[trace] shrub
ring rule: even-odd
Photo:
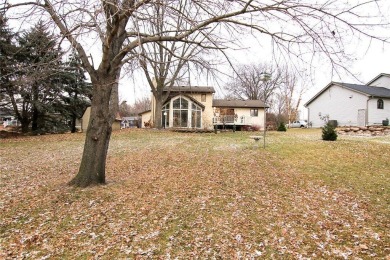
[[[258,125],[254,125],[250,126],[249,125],[245,125],[240,128],[242,132],[243,131],[260,131],[261,129],[262,128]]]
[[[336,141],[338,136],[334,126],[328,122],[322,128],[322,139],[328,141]]]
[[[260,131],[261,127],[258,125],[252,125],[252,130],[255,131]]]
[[[281,122],[278,127],[277,130],[278,131],[282,131],[286,132],[287,130],[285,125],[284,122]]]

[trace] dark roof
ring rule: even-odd
[[[263,101],[259,100],[227,100],[215,99],[214,98],[212,107],[227,107],[244,108],[248,107],[249,108],[260,108],[269,107],[265,105]]]
[[[335,85],[346,88],[350,90],[354,91],[367,96],[382,98],[390,98],[390,89],[387,88],[370,86],[358,84],[343,83],[337,82],[331,82],[324,88],[320,91],[312,98],[306,103],[304,104],[305,108],[307,106],[313,101],[330,87],[333,85]]]
[[[364,94],[366,94],[370,96],[377,97],[390,98],[390,89],[382,87],[378,87],[362,85],[345,83],[337,83],[336,81],[336,84],[338,84],[355,91],[360,92]]]
[[[215,91],[213,87],[201,86],[176,86],[169,89],[172,92],[191,93],[215,93]],[[167,87],[164,91],[168,91]]]

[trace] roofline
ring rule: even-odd
[[[204,105],[200,102],[198,101],[194,98],[189,95],[188,95],[184,93],[175,92],[173,93],[177,93],[177,94],[169,96],[168,99],[164,102],[164,106],[166,104],[171,100],[179,96],[182,96],[186,98],[191,100],[191,101],[195,103],[202,108],[202,111],[206,110],[205,109],[205,105]]]
[[[142,112],[138,113],[138,115],[141,115],[148,112],[151,112],[151,109],[147,110],[146,110]]]
[[[381,77],[383,76],[387,76],[390,77],[390,74],[386,73],[381,73],[378,75],[370,81],[367,83],[365,84],[368,86],[369,86],[375,81]]]
[[[264,101],[258,100],[254,100],[256,101],[260,101],[264,103],[264,105],[262,106],[247,106],[249,105],[243,106],[218,106],[212,105],[212,107],[220,107],[224,108],[224,107],[228,108],[232,107],[239,108],[268,108],[270,107],[263,102]],[[225,99],[213,99],[212,102],[214,103],[215,100],[223,100]],[[242,101],[244,102],[249,100],[236,100],[238,101]],[[233,100],[225,100],[227,101],[235,101]]]
[[[215,106],[213,105],[212,107],[227,108],[268,108],[270,107],[266,105],[262,106]]]
[[[319,96],[324,92],[330,87],[333,85],[339,86],[340,87],[345,88],[354,92],[359,93],[366,96],[372,96],[372,95],[359,91],[356,90],[347,86],[343,85],[344,83],[337,82],[334,82],[332,81],[325,87],[321,90],[314,96],[308,101],[304,104],[304,107],[306,107],[311,103]],[[345,83],[345,84],[349,84],[347,83]]]
[[[166,92],[173,92],[178,93],[176,92],[183,93],[215,93],[215,91],[214,87],[210,86],[173,86],[169,88],[164,87],[163,91]],[[187,89],[179,89],[181,88],[189,88]],[[204,91],[199,91],[199,90],[203,90]],[[198,88],[200,89],[195,89]]]

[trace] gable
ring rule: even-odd
[[[366,85],[374,87],[381,87],[385,88],[390,89],[390,74],[382,73],[380,74],[366,84]]]
[[[331,88],[334,87],[339,87],[350,91],[351,92],[369,97],[371,97],[390,98],[390,89],[389,89],[382,87],[374,87],[365,85],[355,84],[345,83],[335,82],[331,82],[324,88],[320,91],[313,97],[307,102],[303,105],[306,107],[308,106],[320,96]]]
[[[176,95],[171,95],[167,101],[166,100],[165,104],[171,100],[181,96],[186,98],[188,99],[199,106],[204,112],[205,108],[205,105],[200,102],[194,97],[192,95],[186,94],[180,94],[176,93]]]

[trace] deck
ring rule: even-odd
[[[229,125],[244,126],[248,126],[252,125],[252,122],[251,117],[246,116],[242,116],[238,117],[233,115],[223,115],[225,116],[221,116],[213,117],[213,125]]]

